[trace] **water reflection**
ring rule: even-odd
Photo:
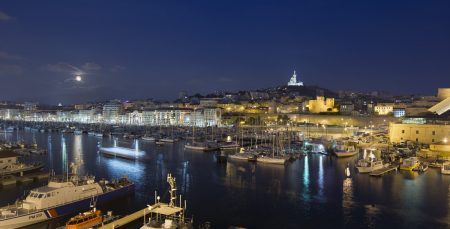
[[[354,203],[353,184],[353,182],[351,178],[345,178],[343,182],[343,187],[342,204],[344,219],[345,223],[347,224],[351,222],[352,220],[352,215],[351,211],[353,207]]]
[[[65,139],[64,135],[61,135],[61,155],[62,162],[61,160],[62,170],[63,174],[67,174],[69,172],[68,169],[68,163],[66,143],[66,139]]]
[[[82,139],[82,135],[74,135],[73,142],[72,158],[72,162],[77,163],[79,172],[80,174],[84,174],[85,170],[85,166],[83,162],[84,158],[82,147],[83,142]]]
[[[318,186],[318,194],[320,198],[323,197],[324,191],[324,177],[323,160],[323,156],[320,156],[319,159],[319,163]]]
[[[50,134],[47,138],[47,147],[49,163],[49,170],[52,171],[54,170],[53,153],[52,146],[52,139]],[[34,132],[33,135],[34,137]]]
[[[143,164],[137,161],[127,161],[120,159],[115,158],[99,157],[99,158],[98,162],[106,166],[106,169],[108,173],[112,177],[116,178],[124,176],[128,176],[131,180],[138,181],[136,182],[142,181],[142,177],[144,173],[144,168]]]

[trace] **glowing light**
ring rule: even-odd
[[[75,78],[76,81],[81,82],[82,81],[82,77],[79,75],[78,74]]]

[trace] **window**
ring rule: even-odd
[[[419,130],[416,130],[416,134],[419,134]]]
[[[432,135],[435,135],[435,131],[432,131]]]
[[[418,142],[418,138],[416,138],[416,142]]]
[[[436,140],[432,139],[432,143],[433,142]]]
[[[406,133],[405,132],[405,130],[402,130],[402,134]]]

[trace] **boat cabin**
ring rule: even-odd
[[[2,169],[18,162],[18,159],[19,155],[11,151],[0,151],[0,169]]]

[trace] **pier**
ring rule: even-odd
[[[373,176],[380,176],[384,175],[384,174],[394,170],[397,171],[398,169],[398,165],[390,165],[390,166],[376,170],[373,171],[368,175]]]
[[[145,208],[128,215],[113,221],[98,228],[103,229],[109,229],[118,228],[126,225],[130,223],[143,217],[149,213],[150,213],[150,210],[147,208]]]

